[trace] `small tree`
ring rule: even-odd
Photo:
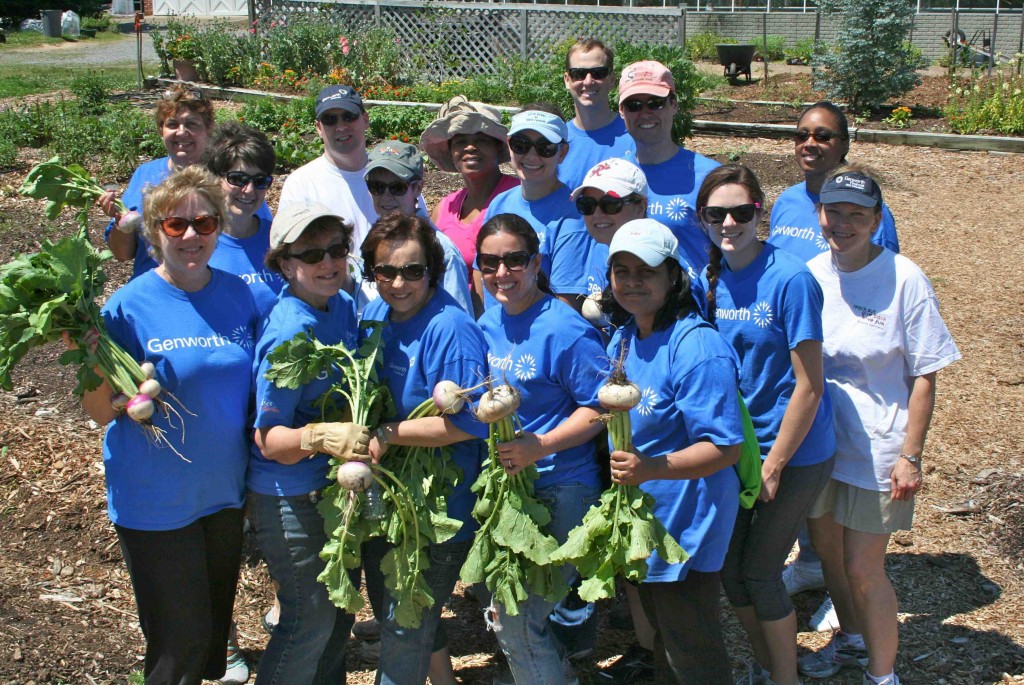
[[[916,70],[922,66],[920,56],[915,56],[907,39],[913,22],[914,4],[905,0],[819,0],[819,8],[827,16],[841,15],[841,22],[836,46],[831,50],[824,46],[816,47],[815,62],[824,69],[817,72],[815,87],[825,92],[829,98],[845,102],[855,111],[877,108],[891,98],[906,94],[921,82]]]

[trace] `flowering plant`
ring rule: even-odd
[[[885,120],[886,123],[901,129],[907,127],[912,116],[911,109],[905,106],[901,106],[892,110],[890,114]]]

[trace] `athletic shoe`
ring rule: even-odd
[[[818,632],[827,632],[839,630],[840,626],[834,605],[830,596],[826,595],[825,599],[822,603],[812,615],[808,623],[811,630]]]
[[[756,661],[749,662],[747,672],[736,681],[734,685],[776,685],[774,681],[770,679],[770,673],[765,669]]]
[[[376,618],[372,618],[367,620],[357,622],[353,625],[352,632],[353,637],[360,640],[368,641],[379,640],[380,636],[380,624]]]
[[[783,568],[782,579],[789,595],[811,590],[824,589],[825,583],[820,566],[808,568],[807,565],[794,562]]]
[[[642,647],[636,643],[632,643],[624,655],[608,666],[596,672],[596,681],[605,685],[631,685],[638,680],[649,680],[654,678],[654,659],[653,652]]]
[[[240,651],[234,650],[227,659],[227,666],[225,674],[217,681],[220,685],[243,685],[248,682],[250,675],[250,671],[244,655]]]
[[[834,675],[844,668],[863,668],[867,666],[868,656],[866,648],[850,646],[842,633],[836,633],[827,645],[819,651],[806,654],[798,659],[798,669],[801,674],[813,678],[826,678]]]
[[[865,672],[863,678],[862,685],[900,685],[900,681],[897,675],[893,674],[890,676],[879,682],[874,680]]]
[[[380,658],[381,644],[379,641],[371,642],[364,642],[360,643],[356,651],[356,656],[361,664],[368,666],[376,667],[379,663]]]

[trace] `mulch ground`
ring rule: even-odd
[[[903,251],[929,274],[964,359],[939,375],[937,407],[926,451],[926,488],[919,497],[914,531],[894,538],[886,565],[900,598],[901,646],[897,670],[907,684],[1024,683],[1024,443],[1019,428],[1024,392],[1024,276],[1024,245],[1018,233],[1024,198],[1009,190],[1024,185],[1024,160],[1020,156],[854,144],[849,158],[875,167],[881,173],[886,199],[896,218]],[[130,585],[105,508],[100,430],[90,425],[71,395],[73,373],[55,363],[60,350],[45,348],[34,351],[17,370],[15,391],[0,396],[0,685],[124,683],[129,672],[139,669],[144,646],[136,619]],[[28,167],[0,174],[0,262],[17,252],[37,249],[39,241],[76,230],[70,215],[50,224],[42,216],[42,204],[15,195]],[[789,141],[711,137],[690,141],[691,148],[720,160],[737,159],[755,169],[771,198],[800,178]],[[484,630],[478,606],[459,588],[445,613],[458,675],[463,683],[488,683],[496,666],[494,639]],[[259,622],[272,597],[266,571],[250,546],[240,581],[236,612],[243,649],[256,661],[267,641]],[[618,656],[632,637],[610,625],[611,606],[602,606],[598,650],[579,667],[582,683],[593,683],[593,670]],[[454,188],[454,176],[433,171],[427,178],[428,203]],[[360,644],[352,643],[350,683],[372,683],[374,670],[359,662]],[[735,621],[727,619],[729,646],[737,665],[750,655]],[[821,591],[795,597],[801,631],[822,598]],[[801,651],[821,647],[828,636],[804,631],[799,637]],[[111,286],[125,282],[127,268],[110,264]],[[852,671],[830,681],[852,685],[861,681]],[[100,241],[103,221],[96,215],[89,230]]]

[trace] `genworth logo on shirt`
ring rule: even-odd
[[[651,415],[658,404],[660,400],[656,392],[651,387],[647,387],[642,391],[640,401],[636,407],[636,411],[642,416],[647,416]]]
[[[534,357],[531,353],[527,353],[520,356],[514,366],[513,372],[515,377],[520,381],[531,380],[536,376],[536,362]]]
[[[716,308],[716,319],[723,321],[738,321],[742,322],[751,321],[761,328],[767,328],[773,323],[773,313],[770,304],[765,301],[760,301],[753,309],[743,308]]]
[[[255,345],[251,333],[245,327],[238,327],[231,333],[232,338],[222,335],[194,336],[160,339],[156,338],[150,339],[146,342],[146,349],[150,352],[167,352],[178,349],[197,348],[219,348],[234,344],[247,349]]]

